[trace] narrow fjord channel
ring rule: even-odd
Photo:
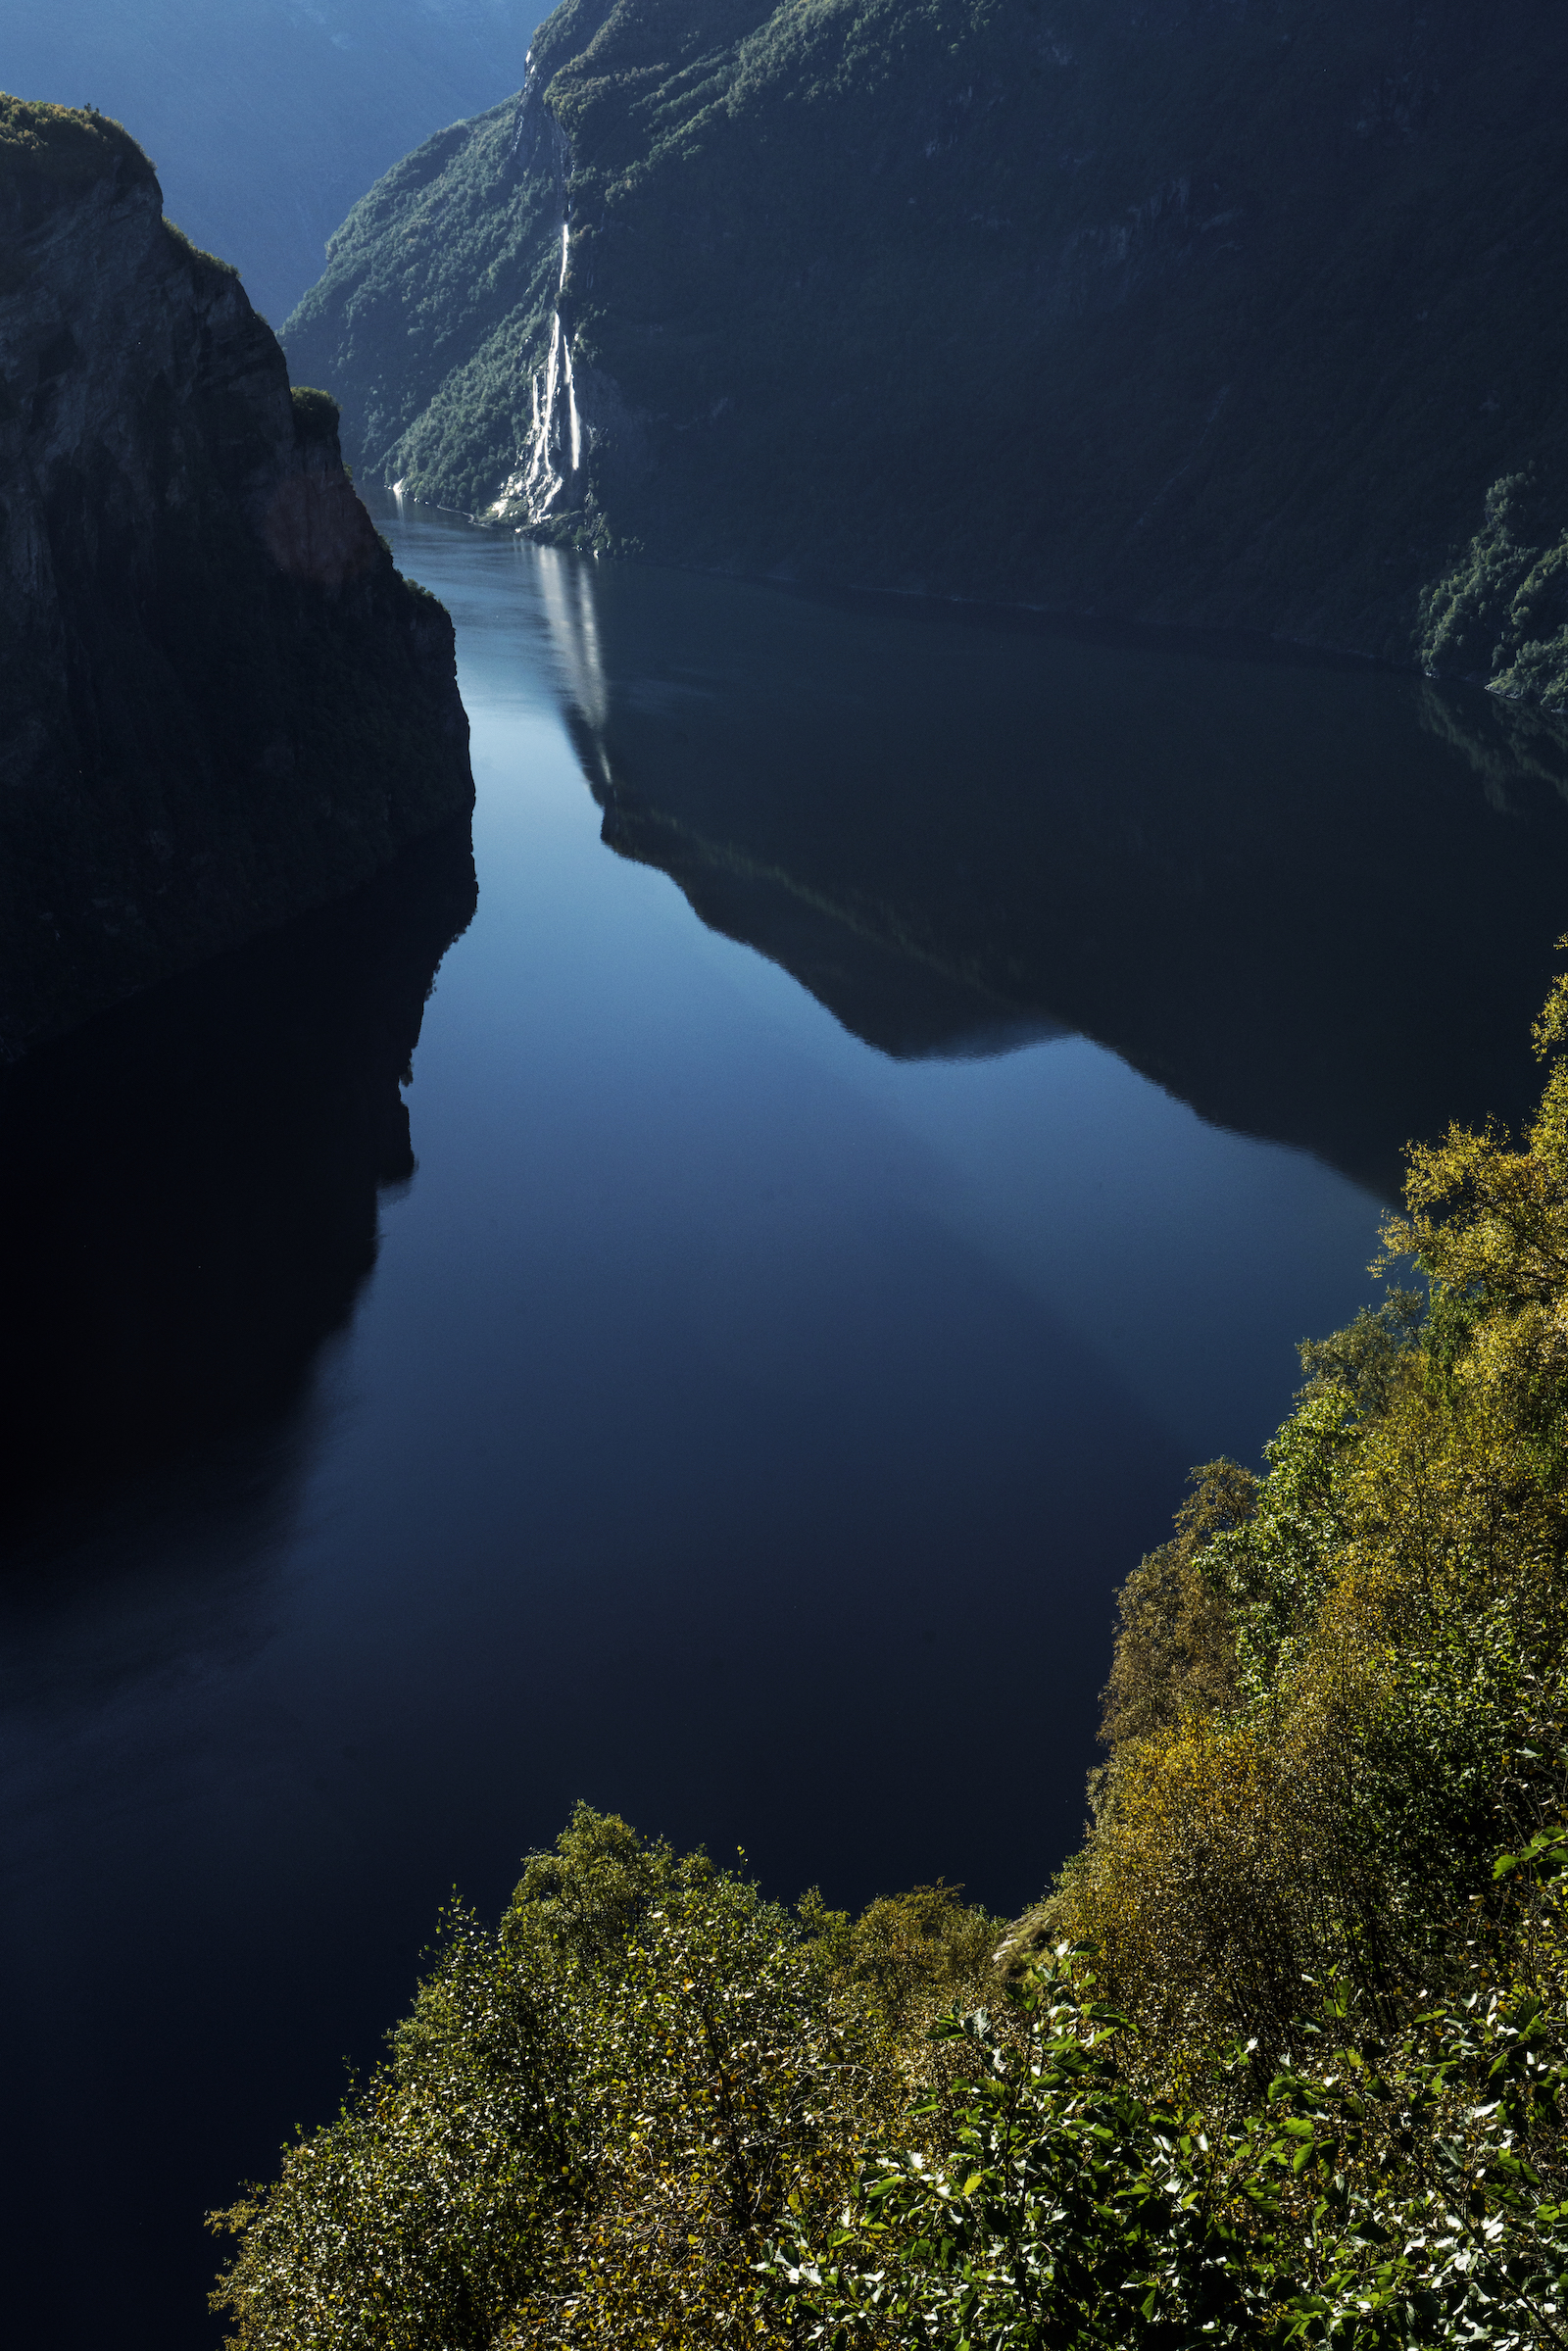
[[[1486,699],[1347,665],[586,563],[411,509],[382,516],[400,562],[453,611],[480,795],[472,841],[439,841],[359,901],[133,1006],[12,1078],[0,1102],[13,1322],[4,1655],[10,2210],[46,2301],[18,2340],[190,2347],[215,2339],[202,2292],[218,2257],[199,2225],[375,2055],[452,1889],[491,1913],[580,1794],[682,1844],[745,1852],[771,1890],[849,1903],[942,1874],[1004,1910],[1036,1895],[1078,1833],[1118,1581],[1167,1528],[1190,1465],[1224,1451],[1253,1461],[1298,1381],[1295,1343],[1355,1313],[1405,1139],[1530,1102],[1529,1033],[1568,907],[1568,809],[1556,738]]]

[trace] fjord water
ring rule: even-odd
[[[472,836],[433,842],[368,895],[126,1009],[12,1077],[0,1102],[12,1321],[5,1645],[11,2212],[39,2340],[207,2342],[201,2217],[336,2102],[343,2057],[371,2062],[453,1886],[489,1914],[578,1795],[839,1903],[943,1874],[1003,1910],[1036,1894],[1076,1836],[1118,1580],[1165,1530],[1189,1464],[1225,1450],[1253,1461],[1298,1379],[1294,1343],[1355,1312],[1405,1137],[1529,1100],[1527,1034],[1568,903],[1568,821],[1556,737],[1475,696],[1328,662],[586,563],[410,510],[383,517],[401,563],[452,608],[480,796]]]

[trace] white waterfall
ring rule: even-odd
[[[551,461],[556,392],[560,368],[562,334],[560,315],[558,311],[553,317],[551,342],[546,369],[542,418],[537,452],[542,475],[548,477],[555,472]]]
[[[531,419],[527,447],[490,511],[500,516],[521,505],[525,521],[538,521],[549,512],[565,487],[567,475],[575,476],[582,465],[583,426],[576,401],[569,341],[558,308],[553,315],[548,358],[542,372],[534,371],[530,379]],[[563,221],[558,296],[564,287],[570,257],[569,223]],[[564,438],[567,466],[564,472],[557,464],[557,443]],[[560,427],[557,421],[557,392],[563,393],[565,413]]]
[[[570,467],[573,474],[579,469],[581,459],[581,437],[579,417],[575,400],[569,342],[564,343],[564,376],[569,414]]]

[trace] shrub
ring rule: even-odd
[[[755,2265],[791,2213],[808,2223],[843,2200],[867,2136],[892,2127],[910,2088],[911,2054],[933,2011],[972,1984],[994,1946],[998,1922],[957,1902],[951,1888],[923,1888],[853,1922],[809,1896],[794,1914],[766,1901],[742,1874],[639,1838],[622,1821],[579,1806],[553,1853],[532,1857],[497,1934],[455,1910],[410,2015],[392,2033],[390,2058],[328,2124],[287,2151],[278,2180],[214,2219],[239,2245],[216,2296],[246,2351],[309,2340],[322,2351],[418,2345],[772,2342],[776,2330],[756,2305]]]
[[[1148,2089],[1136,2027],[1103,1999],[1088,1954],[1062,1949],[1012,1990],[1004,2015],[952,2016],[940,2030],[969,2060],[954,2122],[938,2152],[887,2143],[870,2153],[838,2227],[815,2235],[798,2230],[770,2249],[761,2269],[764,2292],[795,2342],[847,2351],[1181,2351],[1198,2342],[1239,2347],[1320,2341],[1363,2351],[1414,2343],[1509,2351],[1557,2340],[1568,2297],[1568,2171],[1563,2134],[1568,2044],[1563,2029],[1562,1907],[1554,1885],[1568,1842],[1561,1827],[1494,1866],[1515,1873],[1534,1941],[1511,1920],[1510,1950],[1531,1949],[1526,1981],[1496,1981],[1485,1943],[1473,1944],[1468,1984],[1376,2041],[1347,2032],[1348,2006],[1331,1981],[1298,2022],[1298,2046],[1258,2085],[1252,2049],[1223,2051],[1202,2106]]]
[[[183,258],[199,268],[211,269],[228,277],[237,279],[239,273],[236,266],[200,247],[172,220],[166,215],[164,219],[164,227],[171,240]]]
[[[0,91],[0,169],[22,172],[71,190],[119,171],[130,181],[152,179],[154,168],[141,148],[121,123],[92,107],[75,109],[45,102],[30,102]]]
[[[295,385],[291,392],[296,441],[302,446],[314,443],[337,443],[340,414],[339,405],[331,394],[313,386]]]

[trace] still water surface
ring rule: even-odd
[[[1529,1098],[1524,1033],[1563,925],[1568,821],[1554,742],[1480,698],[1325,663],[583,563],[413,512],[385,517],[403,563],[454,611],[480,797],[472,836],[437,842],[366,897],[124,1011],[15,1078],[0,1101],[12,1319],[5,1765],[10,2211],[40,2341],[185,2346],[211,2341],[200,2215],[336,2101],[344,2059],[370,2060],[452,1886],[490,1912],[578,1795],[841,1903],[943,1873],[1003,1910],[1035,1894],[1076,1836],[1116,1582],[1166,1527],[1189,1464],[1225,1449],[1252,1461],[1296,1384],[1295,1342],[1354,1312],[1404,1136]]]

